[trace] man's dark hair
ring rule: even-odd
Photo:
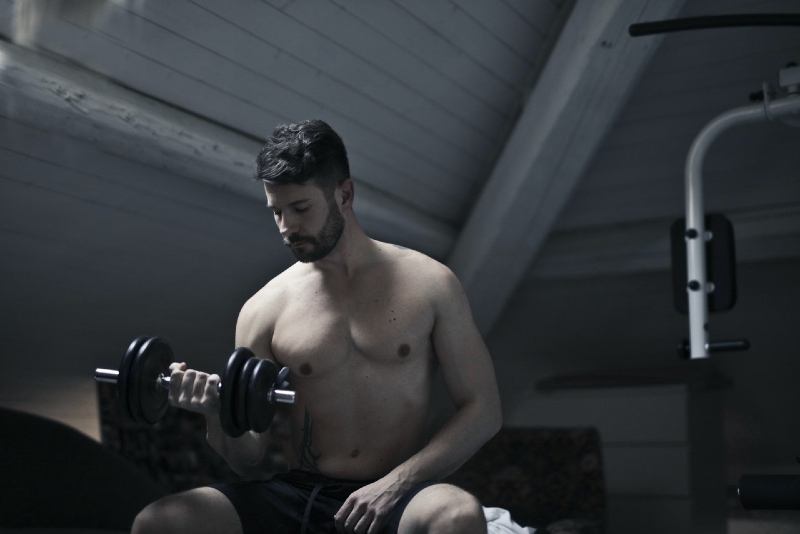
[[[327,195],[332,195],[335,188],[350,177],[348,158],[344,144],[338,134],[326,123],[320,120],[311,120],[293,124],[285,124],[277,127],[260,152],[257,158],[256,178],[270,185],[303,184],[312,179]]]

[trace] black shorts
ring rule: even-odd
[[[240,518],[244,534],[336,534],[334,516],[351,493],[371,483],[363,481],[340,480],[301,471],[291,471],[276,475],[271,480],[216,485],[211,486],[224,494],[234,506]],[[396,534],[403,511],[412,498],[423,489],[435,483],[427,481],[412,488],[397,504],[388,517],[380,534]]]

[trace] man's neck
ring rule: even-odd
[[[374,260],[375,251],[373,240],[365,234],[355,218],[351,216],[347,218],[344,231],[334,249],[325,257],[310,264],[311,269],[318,270],[324,277],[342,277],[349,278],[362,266]]]

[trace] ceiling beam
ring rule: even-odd
[[[626,32],[630,24],[674,17],[685,0],[578,0],[510,136],[457,241],[448,263],[461,281],[470,299],[477,325],[484,335],[489,332],[512,293],[525,276],[563,207],[583,174],[601,141],[613,124],[661,40],[661,36],[632,39]]]
[[[263,190],[254,179],[255,159],[263,141],[146,96],[73,64],[8,43],[0,42],[0,117],[97,144],[107,152],[260,202],[265,202]],[[357,201],[355,211],[364,227],[371,235],[414,247],[434,257],[445,258],[455,241],[456,229],[356,178]]]

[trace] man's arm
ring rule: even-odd
[[[170,367],[171,371],[170,392],[170,403],[179,408],[203,414],[206,420],[207,440],[211,447],[227,461],[233,471],[241,475],[255,474],[258,470],[258,466],[263,456],[268,433],[261,434],[247,432],[238,438],[231,438],[223,432],[219,415],[220,403],[217,388],[220,378],[217,374],[209,374],[186,368],[186,363],[173,363]]]
[[[249,431],[237,438],[231,438],[224,433],[219,415],[220,404],[217,389],[220,377],[192,370],[187,370],[185,364],[172,364],[171,401],[177,407],[201,413],[206,417],[207,441],[214,450],[224,458],[234,472],[244,476],[257,474],[264,459],[269,437],[269,431],[262,433]],[[271,354],[269,341],[263,333],[263,328],[259,329],[257,311],[251,299],[243,308],[237,321],[235,343],[235,347],[248,347],[257,357],[274,359]]]
[[[433,437],[424,449],[394,470],[411,485],[428,480],[441,480],[457,469],[465,462],[499,430],[502,424],[501,404],[492,361],[487,348],[474,322],[468,300],[460,283],[451,271],[442,266],[445,271],[443,283],[438,284],[440,291],[437,301],[438,308],[432,337],[435,350],[447,389],[456,409],[456,413]]]
[[[338,529],[352,532],[359,523],[368,523],[370,534],[378,531],[385,518],[397,502],[407,491],[420,482],[445,478],[465,462],[500,429],[502,422],[500,399],[491,358],[473,319],[467,297],[460,283],[452,272],[444,266],[435,274],[435,322],[432,334],[433,345],[440,364],[447,389],[456,408],[456,412],[423,449],[401,464],[380,480],[352,494],[336,515]]]

